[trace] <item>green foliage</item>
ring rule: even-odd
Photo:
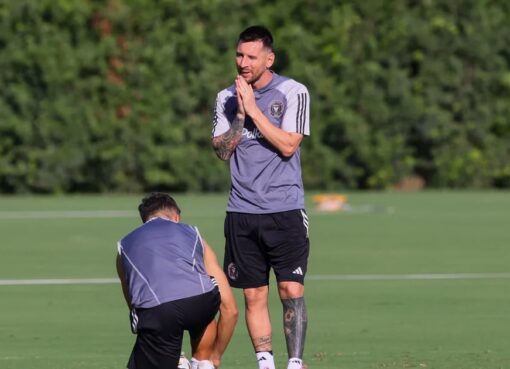
[[[408,176],[419,175],[432,187],[510,187],[510,51],[510,28],[507,24],[510,8],[505,1],[352,1],[216,0],[212,1],[152,0],[24,0],[14,1],[0,0],[0,145],[0,192],[83,192],[168,190],[179,191],[222,191],[229,187],[228,166],[214,156],[210,143],[212,109],[217,91],[231,84],[235,74],[234,49],[237,34],[249,24],[264,23],[274,32],[277,54],[275,70],[308,85],[312,98],[312,135],[303,143],[303,174],[307,188],[387,188]]]

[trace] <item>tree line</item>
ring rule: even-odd
[[[303,178],[307,189],[387,189],[409,178],[419,178],[430,188],[510,188],[510,33],[510,2],[503,0],[393,0],[383,1],[237,0],[0,0],[0,193],[134,192],[161,189],[175,191],[222,191],[229,188],[228,165],[216,158],[210,144],[212,115],[216,93],[232,83],[235,76],[235,45],[239,31],[252,24],[263,24],[272,30],[275,39],[276,59],[275,71],[304,83],[311,93],[311,136],[302,141]]]

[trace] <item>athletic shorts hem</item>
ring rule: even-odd
[[[269,283],[237,283],[230,281],[229,280],[230,287],[239,289],[256,288],[262,287],[269,286]]]
[[[285,277],[276,277],[277,281],[277,283],[282,282],[296,282],[302,284],[300,285],[304,285],[304,277],[293,277],[287,276]]]

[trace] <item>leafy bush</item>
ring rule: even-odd
[[[303,144],[303,174],[307,188],[324,189],[347,188],[388,188],[406,177],[419,175],[431,187],[510,187],[510,105],[507,98],[510,91],[510,29],[507,25],[510,7],[506,1],[387,1],[381,2],[250,0],[183,1],[179,0],[30,0],[0,1],[0,145],[0,191],[6,193],[34,192],[53,193],[63,192],[142,191],[161,189],[176,191],[215,191],[229,188],[228,167],[214,156],[210,143],[212,109],[217,91],[231,84],[235,75],[234,50],[237,34],[249,24],[264,23],[274,32],[277,54],[275,70],[307,84],[312,97],[312,134]]]

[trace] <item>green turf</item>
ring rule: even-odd
[[[317,213],[308,198],[312,247],[306,293],[309,315],[309,327],[305,356],[310,369],[426,368],[431,369],[510,369],[510,279],[410,280],[317,280],[311,277],[321,275],[387,275],[449,273],[510,273],[510,192],[428,192],[416,194],[396,193],[360,193],[348,193],[352,212]],[[75,369],[124,368],[134,337],[129,333],[127,311],[123,303],[119,284],[106,285],[0,286],[0,369]],[[1,240],[0,279],[57,278],[88,278],[115,277],[114,260],[117,240],[140,223],[134,212],[140,196],[7,197],[0,197],[0,228]],[[221,255],[223,244],[223,223],[226,195],[176,195],[183,210],[183,221],[198,225],[203,235]],[[256,368],[242,315],[233,340],[225,356],[222,369]],[[59,211],[112,210],[132,211],[133,217],[101,218],[20,219],[20,215],[41,211]],[[273,284],[270,304],[274,326],[274,348],[278,369],[285,369],[285,345],[281,329],[281,309]]]

